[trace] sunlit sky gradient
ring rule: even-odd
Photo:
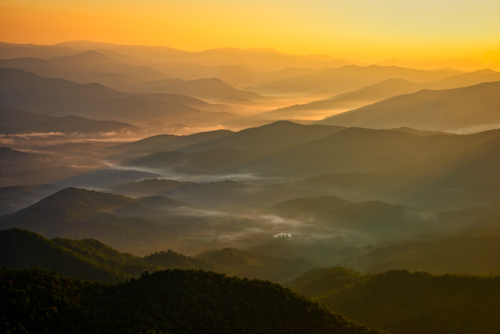
[[[47,44],[71,40],[90,40],[125,44],[162,45],[193,51],[219,47],[255,47],[274,48],[283,52],[299,54],[313,54],[320,53],[345,56],[351,53],[376,57],[397,57],[408,58],[475,56],[491,50],[500,50],[500,1],[496,0],[284,0],[64,0],[0,0],[0,40],[5,42]]]

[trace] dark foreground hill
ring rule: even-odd
[[[341,334],[384,333],[358,324],[331,312],[276,284],[257,280],[249,281],[210,272],[171,270],[150,274],[144,273],[141,278],[117,285],[104,285],[65,278],[39,269],[19,271],[0,269],[1,295],[0,306],[3,311],[1,326],[2,332],[19,333],[165,333],[287,333],[337,333]]]
[[[500,308],[500,277],[486,277],[453,275],[435,276],[424,272],[391,271],[375,275],[365,275],[342,268],[327,268],[325,269],[315,269],[296,279],[290,286],[298,292],[311,296],[331,309],[355,320],[399,334],[413,334],[436,333],[443,334],[498,333],[500,322],[498,315]]]

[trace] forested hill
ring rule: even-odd
[[[473,333],[490,334],[498,334],[500,326],[500,318],[497,313],[500,308],[500,277],[453,275],[436,276],[423,272],[411,273],[405,270],[390,271],[373,275],[365,275],[348,269],[336,267],[311,270],[291,283],[290,287],[298,292],[315,299],[335,312],[341,313],[350,318],[368,325],[384,329],[396,334],[469,334]]]
[[[40,269],[22,270],[0,269],[0,307],[3,311],[0,329],[5,333],[128,333],[135,334],[144,333],[169,334],[194,333],[198,334],[209,333],[264,333],[365,334],[385,333],[353,322],[340,315],[331,313],[321,306],[299,296],[290,290],[273,283],[255,280],[244,280],[211,272],[197,271],[169,270],[143,275],[138,279],[115,285],[105,285],[66,278]]]
[[[311,268],[310,264],[305,261],[284,259],[276,257],[257,254],[237,249],[227,248],[206,252],[193,257],[183,255],[171,250],[158,252],[142,257],[120,252],[94,239],[85,239],[79,240],[60,238],[48,239],[33,232],[19,229],[0,230],[0,265],[16,269],[24,269],[36,266],[55,271],[65,276],[99,282],[113,283],[140,276],[142,272],[147,271],[151,272],[167,269],[199,269],[208,270],[233,276],[262,279],[280,283],[286,282]]]
[[[72,240],[72,239],[55,238],[51,240],[32,232],[19,229],[0,230],[0,266],[21,269],[37,266],[52,270],[66,276],[100,282],[117,282],[125,280],[138,275],[147,270],[152,272],[162,268],[146,262],[139,257],[119,252],[95,239]]]

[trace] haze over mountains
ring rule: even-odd
[[[0,265],[15,269],[1,269],[2,292],[14,297],[2,303],[18,311],[9,313],[10,332],[36,328],[38,311],[55,315],[44,323],[48,332],[122,331],[136,333],[254,332],[313,333],[450,333],[498,333],[498,304],[490,296],[498,295],[500,214],[500,76],[493,63],[462,59],[403,62],[394,60],[371,64],[323,55],[297,56],[270,49],[219,48],[194,53],[172,48],[77,41],[45,46],[0,43]],[[257,281],[253,278],[283,284],[355,320],[381,330],[373,330],[350,321],[274,283]],[[37,265],[75,279],[64,278],[32,267]],[[34,287],[54,292],[40,298]],[[38,302],[7,304],[22,297]],[[89,316],[88,326],[71,321]],[[76,298],[61,297],[59,287]],[[169,295],[156,299],[159,290]],[[259,305],[275,313],[256,310]],[[60,314],[53,313],[55,300]]]
[[[189,121],[194,122],[217,122],[222,119],[229,119],[233,116],[228,113],[211,113],[197,109],[198,108],[205,110],[213,108],[207,103],[187,96],[171,94],[150,95],[146,94],[128,94],[115,91],[99,84],[79,84],[62,79],[51,79],[40,77],[24,71],[9,69],[1,69],[2,76],[0,101],[11,106],[56,116],[61,116],[70,114],[101,119],[117,118],[134,122],[154,121],[166,116],[174,123]],[[141,109],[141,116],[136,113],[137,109]]]
[[[406,80],[411,82],[426,83],[442,80],[451,77],[455,73],[447,71],[426,71],[409,69],[401,67],[387,67],[374,65],[366,67],[352,65],[340,67],[341,68],[330,69],[316,73],[307,74],[293,78],[281,80],[270,83],[260,86],[253,87],[252,90],[259,93],[298,94],[302,94],[322,92],[328,92],[331,94],[338,94],[362,88],[368,86],[390,79],[397,78]]]
[[[484,129],[495,128],[500,124],[500,117],[497,111],[500,104],[500,98],[498,94],[500,82],[478,84],[474,86],[454,89],[433,91],[425,90],[408,95],[399,96],[374,104],[331,117],[320,122],[322,124],[379,128],[386,128],[409,127],[427,130],[469,132],[473,132]]]

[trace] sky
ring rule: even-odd
[[[259,48],[273,48],[283,52],[298,54],[326,54],[342,56],[398,57],[402,59],[429,58],[479,57],[487,51],[500,50],[500,1],[495,0],[282,0],[62,0],[0,0],[0,42],[50,44],[74,40],[88,40],[123,44],[164,45],[184,50],[197,51],[220,47]]]

